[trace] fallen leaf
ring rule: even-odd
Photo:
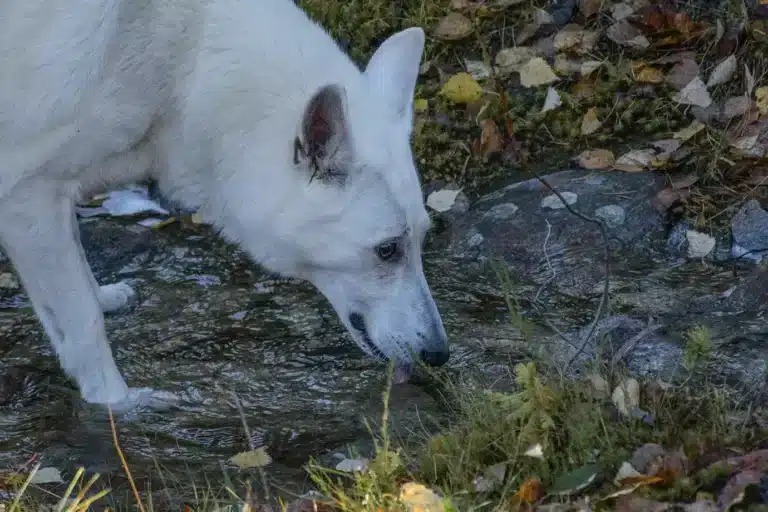
[[[731,55],[716,66],[713,70],[707,82],[707,87],[711,88],[712,87],[726,83],[732,78],[736,68],[737,62],[735,55]]]
[[[762,86],[755,90],[756,105],[761,115],[768,115],[768,86]]]
[[[522,46],[501,49],[494,60],[500,74],[505,75],[515,72],[519,72],[521,68],[533,58],[537,56],[538,52],[534,48]]]
[[[592,134],[598,130],[602,126],[602,122],[598,119],[597,114],[597,107],[591,107],[585,114],[582,120],[581,127],[581,131],[582,135],[588,135]]]
[[[522,86],[527,87],[534,87],[549,84],[559,80],[545,60],[539,57],[534,57],[520,68],[520,81]]]
[[[445,505],[443,499],[432,490],[421,484],[410,482],[404,484],[400,490],[399,501],[407,506],[411,512],[445,512]]]
[[[622,481],[628,478],[642,476],[642,474],[633,467],[628,461],[624,461],[617,472],[616,476],[614,478],[614,483],[620,486]]]
[[[580,72],[582,63],[575,59],[572,59],[563,54],[558,54],[555,58],[553,66],[556,71],[561,74],[565,75],[572,74]]]
[[[451,12],[439,21],[435,29],[434,34],[436,38],[443,40],[460,40],[466,38],[473,32],[474,28],[471,20],[462,14],[457,12]]]
[[[553,87],[549,87],[547,93],[544,105],[541,112],[546,112],[555,109],[560,106],[561,106],[562,102],[561,98],[559,94]]]
[[[576,203],[578,199],[578,195],[569,191],[560,192],[562,199],[556,194],[552,194],[542,199],[540,205],[542,208],[555,209],[560,209],[564,208],[563,199],[568,205],[572,205]]]
[[[704,108],[708,107],[713,102],[706,88],[706,86],[700,77],[696,76],[691,82],[680,91],[673,96],[673,99],[679,103],[685,104],[694,105]]]
[[[428,100],[427,100],[423,98],[417,98],[415,99],[414,100],[413,107],[415,112],[425,112],[428,108]]]
[[[545,10],[538,8],[534,13],[534,20],[522,28],[520,32],[516,35],[515,40],[518,45],[522,44],[536,35],[542,26],[553,24],[554,22],[552,15]]]
[[[728,510],[734,505],[742,502],[745,496],[747,487],[753,485],[760,486],[761,476],[760,472],[752,470],[747,470],[736,474],[730,478],[718,496],[717,503],[721,510]]]
[[[529,457],[543,459],[544,457],[543,450],[541,444],[537,443],[537,444],[533,445],[527,449],[524,455]]]
[[[640,172],[649,168],[655,157],[655,151],[650,149],[646,149],[644,150],[632,150],[618,158],[614,164],[613,168],[626,172]]]
[[[689,174],[687,175],[672,181],[670,186],[674,189],[679,189],[691,187],[693,185],[701,178],[695,174]]]
[[[451,209],[461,189],[443,189],[430,193],[426,201],[426,205],[437,212],[445,212]]]
[[[689,126],[673,134],[673,138],[678,140],[681,142],[685,142],[687,141],[704,129],[706,125],[698,120],[694,120]]]
[[[482,97],[483,91],[480,86],[469,73],[464,72],[460,72],[449,78],[440,90],[440,94],[456,104],[467,104],[478,100]]]
[[[724,103],[719,116],[720,121],[726,123],[732,119],[746,115],[751,110],[756,106],[750,98],[743,96],[735,96],[727,99]]]
[[[593,170],[602,170],[611,168],[615,161],[615,157],[612,151],[602,149],[597,149],[593,150],[586,150],[576,157],[576,161],[581,168]]]
[[[496,488],[503,483],[506,475],[506,471],[507,463],[500,463],[490,466],[484,470],[482,475],[477,476],[474,480],[474,484],[476,492],[489,492]]]
[[[588,76],[598,69],[604,64],[600,61],[590,60],[591,61],[586,61],[582,63],[580,69],[580,73],[584,76]]]
[[[605,378],[598,373],[590,373],[587,378],[595,392],[602,397],[607,397],[610,393],[609,384]]]
[[[716,462],[710,465],[709,470],[718,467],[723,467],[733,472],[738,472],[748,470],[754,470],[762,472],[768,472],[768,449],[760,449],[741,456],[731,457],[721,461]]]
[[[703,258],[710,254],[716,245],[716,241],[712,236],[692,230],[686,230],[686,236],[689,244],[688,251],[688,258]]]
[[[615,388],[612,394],[612,401],[619,411],[621,413],[626,416],[630,416],[631,410],[639,406],[639,394],[640,390],[638,381],[632,377],[624,381]]]
[[[349,473],[360,472],[366,472],[369,462],[367,459],[347,459],[345,458],[338,463],[334,468],[338,471]]]
[[[512,499],[514,503],[533,503],[544,497],[544,490],[540,481],[535,478],[530,478],[523,483],[514,495]]]
[[[635,75],[635,81],[642,83],[658,84],[663,83],[665,78],[664,74],[661,69],[645,65]]]
[[[693,58],[685,58],[674,66],[666,76],[666,82],[676,90],[680,91],[688,85],[699,75],[699,67]]]
[[[495,121],[491,119],[484,119],[481,124],[481,130],[480,145],[481,155],[484,160],[487,160],[490,155],[501,152],[503,149],[503,141],[501,133]]]
[[[684,505],[684,512],[720,512],[720,510],[716,504],[712,500],[707,500],[697,499],[696,502]]]
[[[485,62],[465,59],[465,66],[469,74],[476,80],[482,80],[486,79],[490,76],[491,72],[490,67],[485,64]]]
[[[622,20],[616,22],[607,29],[606,36],[614,42],[620,45],[627,46],[639,49],[644,49],[650,46],[650,41],[636,28],[626,20]]]
[[[746,92],[745,90],[747,96],[751,96],[752,92],[756,85],[754,76],[746,63],[744,66],[745,72],[745,84]]]
[[[549,493],[565,495],[579,491],[587,487],[594,481],[598,474],[599,468],[596,464],[589,464],[564,474],[558,477],[547,491]]]
[[[615,512],[665,512],[671,509],[670,504],[646,498],[631,496],[621,496],[617,501],[615,507]]]
[[[611,6],[611,14],[612,18],[616,21],[620,21],[626,19],[634,13],[635,9],[634,7],[625,2],[620,2]]]
[[[52,483],[63,483],[63,480],[59,471],[59,470],[53,467],[44,467],[37,470],[29,481],[30,484],[36,484],[36,485]]]
[[[584,54],[590,52],[594,47],[599,37],[599,33],[595,31],[585,30],[581,26],[574,24],[568,24],[554,36],[554,44],[557,51],[564,52],[573,52],[577,54]]]
[[[242,469],[246,469],[267,466],[273,461],[263,446],[259,448],[254,450],[239,453],[230,458],[230,462],[234,463]]]
[[[634,451],[629,463],[642,474],[652,475],[657,468],[661,467],[661,463],[668,452],[661,445],[654,443],[645,443]]]
[[[586,19],[600,12],[601,9],[604,2],[604,0],[579,0],[579,8],[582,14]]]
[[[653,485],[664,482],[663,478],[656,476],[650,476],[641,474],[636,476],[630,476],[623,479],[619,483],[622,485],[635,486],[637,489],[637,486],[649,485]]]
[[[657,193],[651,202],[652,207],[659,213],[663,215],[671,208],[686,201],[691,194],[690,189],[681,189],[665,188]]]

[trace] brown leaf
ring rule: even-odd
[[[575,24],[568,24],[554,36],[554,44],[557,51],[564,52],[573,52],[577,54],[585,54],[592,50],[596,43],[599,37],[599,33],[595,31],[586,30]]]
[[[692,80],[698,76],[699,68],[695,61],[696,60],[686,58],[674,66],[666,76],[666,81],[670,86],[679,91],[685,88]]]
[[[585,114],[582,120],[581,127],[581,133],[584,135],[589,135],[595,132],[602,126],[602,122],[598,119],[597,114],[597,107],[591,107]]]
[[[454,40],[460,40],[466,38],[473,32],[474,28],[471,20],[465,16],[457,12],[452,12],[442,18],[435,29],[434,34],[436,38],[447,41]]]
[[[576,157],[576,161],[583,169],[598,170],[609,169],[615,161],[615,156],[611,151],[603,149],[596,149],[594,150],[586,150]]]
[[[519,72],[521,68],[533,58],[537,56],[538,52],[534,48],[523,46],[506,48],[501,49],[496,56],[495,61],[496,66],[500,74],[505,75],[515,72]]]
[[[644,49],[651,45],[646,37],[636,28],[626,20],[622,20],[617,22],[616,22],[607,29],[606,33],[607,37],[616,43],[621,45],[640,49]]]
[[[690,189],[681,189],[677,190],[672,188],[667,188],[662,190],[652,199],[651,204],[654,209],[659,213],[663,215],[667,213],[667,211],[674,208],[680,204],[683,204],[691,194]]]
[[[482,128],[480,140],[480,147],[481,155],[484,161],[487,161],[491,155],[501,152],[503,149],[503,140],[499,128],[493,119],[486,119],[481,124]]]
[[[604,0],[579,0],[579,8],[582,14],[586,19],[600,12],[601,9],[604,3]]]
[[[534,478],[530,478],[523,483],[514,495],[512,499],[514,503],[533,503],[544,497],[544,490],[542,485],[538,479]]]
[[[622,485],[632,486],[640,484],[641,485],[654,485],[658,483],[663,483],[664,481],[663,477],[653,476],[641,475],[639,476],[633,476],[625,478],[619,480],[619,484]]]

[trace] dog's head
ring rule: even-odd
[[[307,179],[305,217],[297,220],[291,239],[300,246],[301,261],[296,262],[297,274],[313,283],[329,300],[357,344],[371,356],[395,361],[404,369],[410,367],[414,357],[434,367],[444,364],[449,358],[448,340],[441,319],[427,284],[422,267],[422,245],[430,224],[410,146],[414,90],[424,44],[424,32],[416,27],[393,35],[377,49],[356,84],[328,84],[318,89],[305,105],[293,147],[295,172]]]
[[[413,95],[424,44],[424,31],[415,27],[393,35],[377,49],[363,72],[348,73],[336,83],[319,84],[296,109],[295,117],[285,120],[277,115],[254,149],[243,166],[247,170],[255,160],[268,168],[270,162],[281,169],[270,169],[263,183],[254,184],[252,172],[238,173],[216,183],[227,190],[215,208],[222,233],[243,244],[257,261],[274,271],[310,281],[325,295],[358,345],[373,357],[395,361],[403,370],[419,359],[432,366],[444,365],[450,355],[446,334],[422,268],[422,245],[430,224],[410,146],[413,117]],[[254,185],[261,190],[256,204],[253,197]],[[277,141],[265,145],[264,139]]]

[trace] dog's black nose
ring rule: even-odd
[[[427,365],[434,367],[438,367],[442,366],[449,360],[450,356],[450,350],[446,347],[445,349],[436,351],[422,350],[420,354],[421,360]]]
[[[364,319],[362,315],[354,312],[349,315],[349,321],[352,327],[357,330],[364,333],[366,332],[366,327]]]

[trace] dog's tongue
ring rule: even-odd
[[[392,380],[393,384],[402,384],[407,382],[410,378],[413,372],[413,368],[411,364],[402,363],[398,363],[394,369]]]

